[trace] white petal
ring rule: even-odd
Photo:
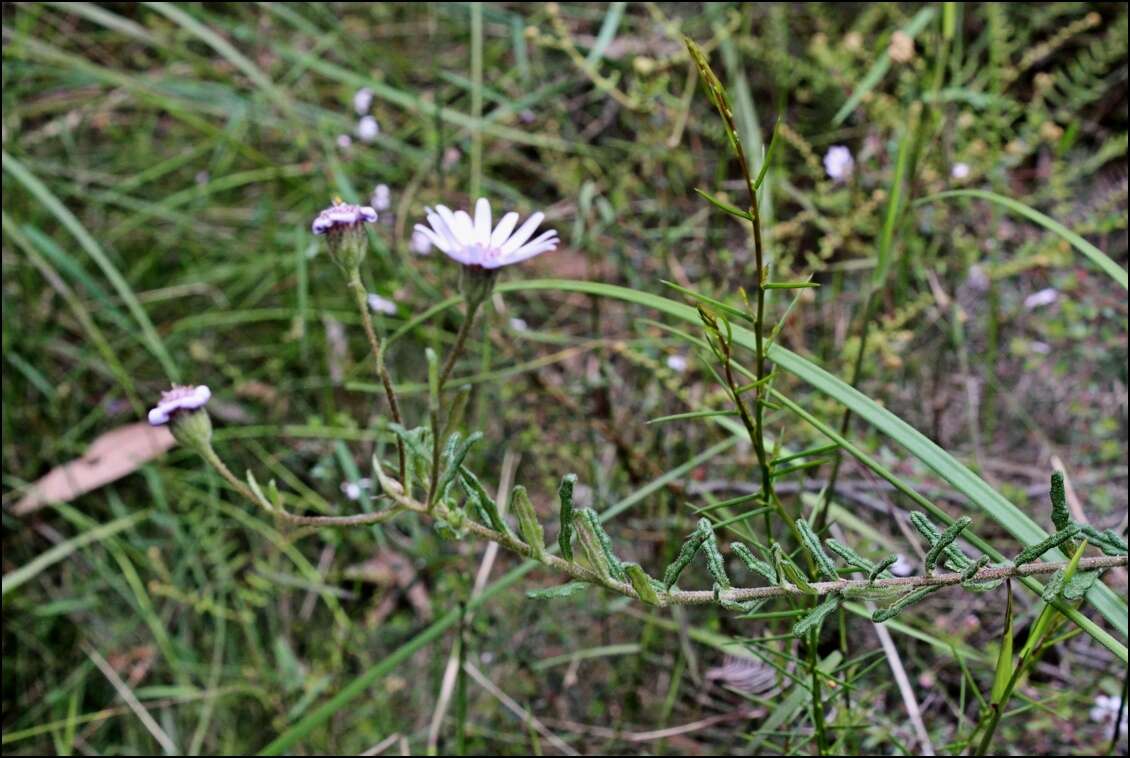
[[[519,218],[519,214],[515,212],[510,212],[505,214],[493,232],[490,239],[489,246],[494,249],[500,248],[507,240],[514,228]]]
[[[465,244],[459,235],[457,222],[453,213],[446,206],[438,205],[436,211],[442,220],[445,226],[446,232],[451,241],[452,249]]]
[[[521,247],[517,250],[503,257],[493,261],[491,265],[484,265],[488,268],[497,268],[526,260],[542,253],[556,249],[558,242],[557,238],[552,240],[535,243],[529,243]]]
[[[148,413],[148,422],[153,426],[159,426],[168,423],[169,419],[167,412],[160,408],[153,408]]]
[[[473,222],[469,214],[466,211],[460,210],[454,213],[455,226],[453,229],[459,241],[465,246],[469,246],[475,244],[475,235]]]
[[[439,236],[430,228],[418,224],[414,226],[414,231],[424,236],[428,241],[430,245],[433,245],[442,252],[446,252],[449,248],[448,243]],[[419,247],[413,247],[418,253]],[[415,240],[412,244],[415,246]]]
[[[524,244],[530,237],[544,218],[544,213],[538,212],[531,216],[505,244],[501,247],[501,253],[505,255],[516,250]]]
[[[491,238],[491,211],[489,201],[485,198],[481,198],[476,202],[474,225],[474,238],[476,243],[484,247],[488,245]]]

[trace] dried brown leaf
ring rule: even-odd
[[[26,515],[52,502],[68,502],[84,494],[132,473],[144,464],[162,454],[174,445],[174,439],[166,427],[151,427],[146,421],[115,428],[96,438],[81,458],[57,466],[36,482],[11,510],[14,515]]]

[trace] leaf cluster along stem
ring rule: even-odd
[[[875,581],[847,579],[809,583],[806,589],[787,583],[764,587],[732,588],[717,592],[710,590],[688,591],[676,590],[658,594],[658,606],[715,604],[793,596],[823,596],[835,592],[889,588],[911,590],[918,588],[957,585],[967,578],[961,572],[928,576],[879,579]],[[297,524],[325,526],[351,526],[386,521],[408,510],[428,518],[444,519],[449,515],[447,506],[439,502],[429,506],[403,494],[399,483],[384,475],[380,470],[376,472],[386,496],[394,502],[396,507],[376,513],[357,514],[353,516],[297,516],[264,502],[231,472],[211,448],[206,448],[201,454],[240,494],[275,517]],[[467,519],[462,526],[469,533],[502,546],[526,558],[533,559],[576,580],[598,585],[637,600],[643,599],[630,583],[603,577],[599,573],[576,562],[562,559],[545,551],[539,551],[515,537]],[[1067,566],[1067,562],[1041,563],[985,568],[973,575],[976,581],[989,581],[1013,577],[1033,576],[1053,573]],[[1083,559],[1078,562],[1078,571],[1127,566],[1127,556],[1104,556]]]

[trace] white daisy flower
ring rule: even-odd
[[[369,112],[373,99],[373,93],[368,87],[360,89],[356,92],[353,98],[354,109],[358,116],[362,116]]]
[[[419,255],[428,255],[431,251],[432,244],[428,236],[424,233],[420,231],[414,231],[410,243],[410,249],[415,253]]]
[[[211,396],[210,388],[204,385],[198,386],[175,386],[170,390],[162,393],[160,403],[148,412],[148,421],[153,426],[162,426],[168,424],[179,412],[199,410],[207,403]]]
[[[375,312],[392,315],[396,313],[397,307],[395,303],[380,296],[374,293],[370,293],[367,298],[368,305]]]
[[[828,176],[836,182],[845,182],[850,178],[854,169],[854,160],[850,151],[846,146],[836,145],[829,148],[823,159],[823,164]]]
[[[367,115],[358,121],[357,130],[357,136],[364,142],[369,143],[374,142],[380,131],[379,125],[374,117]]]
[[[380,184],[375,187],[370,199],[372,207],[378,211],[383,211],[388,210],[391,206],[391,197],[390,188],[385,184]]]
[[[467,266],[491,270],[523,261],[556,248],[559,241],[555,230],[547,230],[535,238],[530,239],[545,216],[542,212],[534,213],[514,232],[520,214],[513,212],[506,213],[492,231],[491,209],[487,199],[481,197],[476,203],[474,220],[464,210],[453,212],[441,204],[434,210],[427,208],[428,226],[417,224],[415,230],[426,235],[430,242],[447,256]]]

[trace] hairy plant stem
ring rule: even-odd
[[[886,589],[910,591],[924,586],[951,586],[963,583],[962,573],[955,572],[928,576],[879,579],[875,581],[846,579],[810,583],[807,590],[789,583],[766,587],[732,588],[716,593],[712,590],[685,591],[677,590],[658,594],[658,606],[720,604],[785,597],[819,597],[834,592],[846,593]],[[303,516],[290,513],[263,500],[245,483],[233,474],[211,446],[204,446],[196,450],[243,497],[272,516],[296,525],[313,526],[356,526],[385,522],[406,511],[411,511],[428,518],[449,520],[451,515],[447,507],[439,502],[428,505],[403,494],[401,484],[385,475],[378,467],[376,473],[385,493],[396,506],[377,513],[365,513],[348,516]],[[466,532],[495,543],[523,557],[535,560],[576,580],[601,586],[633,599],[642,600],[631,584],[603,577],[597,572],[574,561],[568,561],[544,551],[539,553],[515,536],[505,534],[468,519],[461,526]],[[1035,562],[1022,565],[984,568],[971,578],[974,582],[1050,574],[1068,566],[1069,562]],[[1076,570],[1083,571],[1127,566],[1127,556],[1104,556],[1079,559]]]
[[[385,522],[402,512],[400,507],[376,513],[365,513],[348,516],[305,516],[293,514],[262,499],[244,482],[234,475],[214,450],[210,446],[198,451],[201,455],[236,491],[253,504],[275,517],[296,525],[313,526],[355,526]]]
[[[443,393],[446,382],[462,352],[474,322],[477,311],[485,297],[473,297],[469,296],[465,298],[467,310],[456,339],[439,375],[437,384],[430,400],[431,406],[429,410],[432,432],[432,462],[428,488],[427,501],[429,507],[433,505],[437,492],[442,444],[440,422],[443,412]]]
[[[385,365],[380,342],[375,332],[367,302],[367,292],[361,280],[359,270],[355,268],[349,272],[349,287],[354,292],[355,301],[360,312],[363,326],[374,357],[376,372],[384,388],[393,421],[398,424],[403,425],[394,385]],[[406,453],[403,441],[397,436],[398,470],[400,481],[406,481]]]
[[[892,589],[909,591],[923,586],[952,586],[962,583],[962,573],[956,572],[927,576],[878,579],[874,581],[846,579],[810,583],[811,593],[789,582],[767,587],[735,588],[723,590],[716,596],[713,590],[684,591],[677,590],[659,594],[659,606],[712,604],[721,601],[732,602],[787,597],[819,597],[834,592],[848,593],[873,589]],[[605,579],[592,569],[547,553],[539,557],[532,548],[514,536],[507,535],[468,519],[461,526],[467,532],[500,545],[524,557],[536,560],[577,580],[599,585],[634,599],[641,599],[630,584],[612,579]],[[434,518],[449,518],[447,506],[437,502],[432,508],[401,493],[402,487],[378,469],[376,473],[386,494],[404,511],[411,511]],[[1015,577],[1049,574],[1067,566],[1067,562],[1048,563],[1034,562],[1018,566],[988,567],[973,575],[973,581],[987,581]],[[1078,570],[1102,569],[1128,565],[1126,556],[1083,558],[1078,565]]]
[[[483,300],[468,298],[466,315],[458,333],[451,351],[446,359],[439,378],[439,390],[441,394],[458,358],[462,352],[472,327],[477,311]]]

